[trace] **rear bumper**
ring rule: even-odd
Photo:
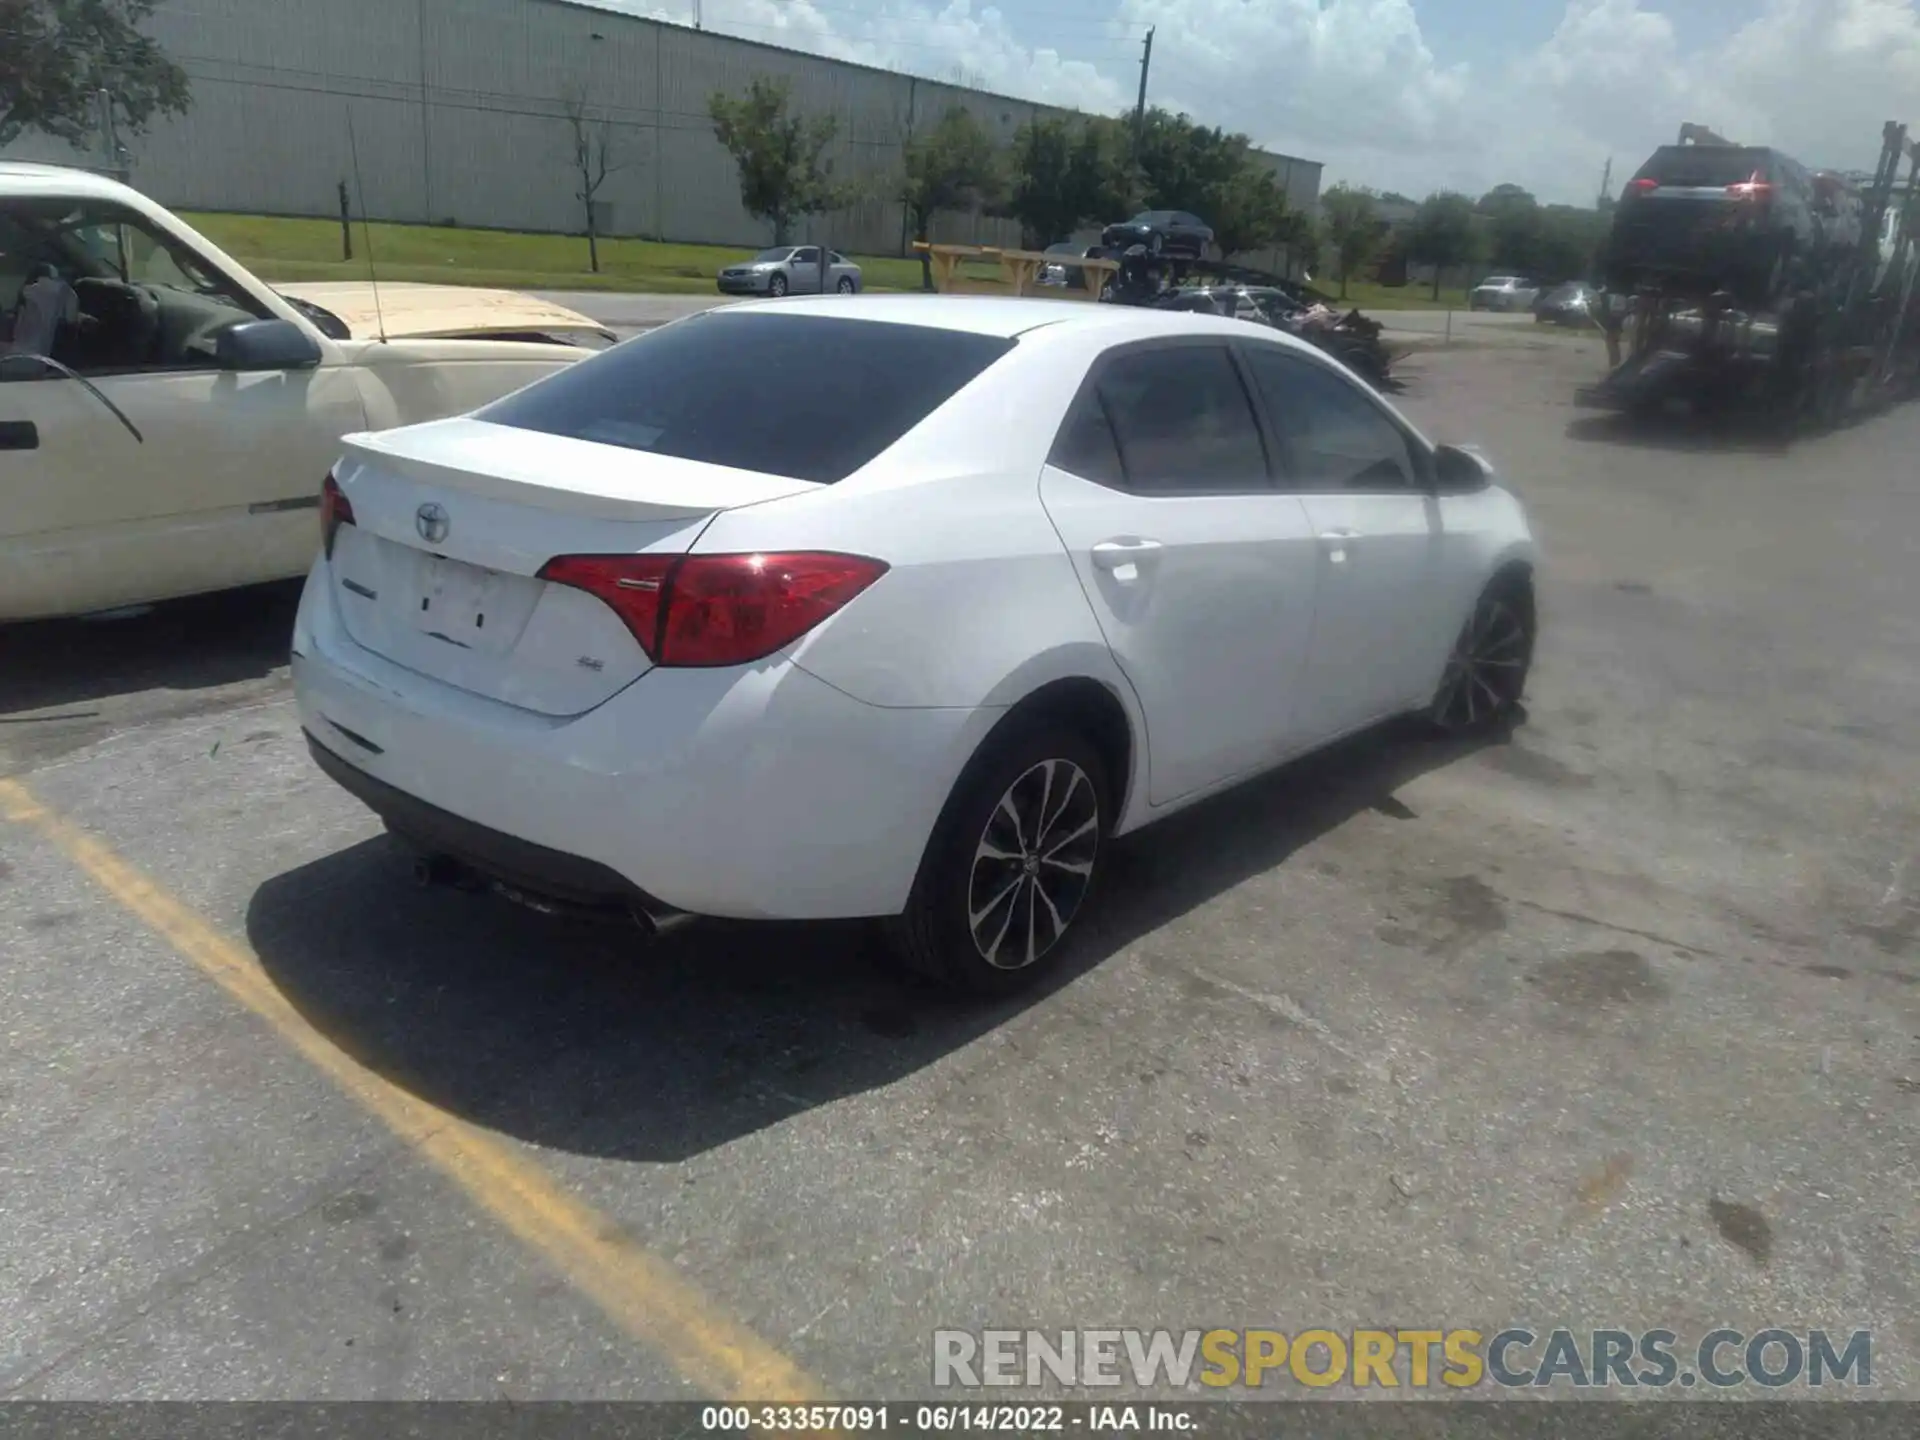
[[[324,561],[318,561],[296,624],[292,673],[299,714],[323,768],[406,837],[532,894],[597,906],[617,904],[743,919],[824,919],[896,914],[904,907],[926,841],[956,777],[996,711],[886,708],[857,701],[782,658],[731,670],[652,670],[598,708],[571,719],[552,719],[487,700],[404,669],[356,645],[338,622]]]
[[[606,866],[490,829],[425,802],[379,780],[326,747],[310,731],[305,733],[310,753],[322,771],[374,811],[393,832],[428,854],[453,858],[478,873],[518,891],[580,909],[656,913],[667,908]]]

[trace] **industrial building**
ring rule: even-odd
[[[192,79],[193,109],[130,140],[123,161],[136,185],[174,208],[308,216],[335,215],[342,181],[371,219],[560,232],[584,229],[571,116],[582,116],[595,137],[606,135],[613,169],[596,196],[596,226],[604,234],[757,246],[770,240],[766,225],[743,212],[733,162],[715,138],[707,104],[716,91],[737,95],[761,75],[787,78],[798,110],[838,117],[835,174],[871,178],[876,192],[844,212],[813,219],[809,236],[857,253],[900,253],[907,238],[902,206],[886,197],[885,177],[898,172],[904,138],[954,105],[964,106],[1002,142],[1051,107],[562,0],[163,0],[146,28]],[[1018,225],[990,217],[942,216],[934,238],[961,243],[1018,244]],[[1321,167],[1317,162],[1270,156],[1294,206],[1309,211],[1317,204]],[[8,149],[8,156],[100,165],[103,159],[29,136]]]

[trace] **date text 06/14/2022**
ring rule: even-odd
[[[1046,1433],[1116,1434],[1137,1431],[1173,1434],[1196,1432],[1201,1426],[1194,1408],[1151,1404],[1111,1404],[1067,1406],[1059,1404],[943,1404],[882,1403],[849,1405],[712,1405],[702,1407],[701,1428],[708,1433],[825,1434],[887,1433],[920,1434],[967,1433],[1028,1435]]]

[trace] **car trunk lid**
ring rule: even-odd
[[[1764,227],[1769,214],[1772,172],[1766,149],[1734,146],[1677,146],[1660,150],[1630,183],[1616,212],[1611,245],[1613,264],[1627,268],[1681,276],[1714,277],[1739,259],[1738,242]]]
[[[348,440],[334,475],[353,518],[335,532],[329,570],[343,623],[355,643],[403,667],[468,692],[549,716],[575,716],[599,705],[651,668],[652,660],[613,609],[590,594],[539,578],[545,564],[559,555],[685,553],[718,511],[812,489],[812,484],[461,418]]]

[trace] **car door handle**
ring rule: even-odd
[[[0,421],[0,451],[26,451],[39,449],[39,439],[36,424],[30,421]]]
[[[1110,571],[1116,570],[1157,554],[1162,548],[1160,542],[1148,539],[1127,538],[1099,542],[1092,547],[1092,561],[1097,568]]]

